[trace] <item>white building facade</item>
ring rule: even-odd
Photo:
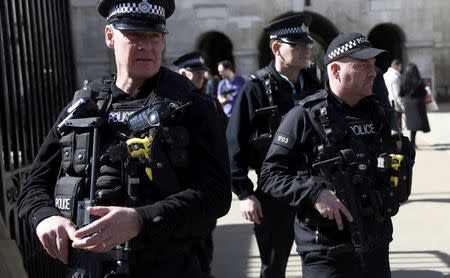
[[[244,0],[176,0],[176,12],[167,20],[168,32],[164,57],[164,64],[172,68],[171,62],[181,55],[194,50],[202,50],[209,66],[214,69],[218,61],[228,59],[234,62],[237,73],[246,75],[250,74],[270,60],[267,36],[262,31],[263,26],[275,18],[291,13],[303,12],[311,15],[313,21],[309,28],[316,43],[313,62],[321,69],[323,52],[333,37],[342,32],[358,32],[366,35],[375,46],[390,51],[392,58],[400,58],[404,64],[412,62],[417,64],[424,79],[430,82],[438,99],[450,99],[450,19],[450,0]],[[73,37],[78,76],[78,80],[92,79],[114,70],[114,57],[105,45],[103,35],[105,20],[99,16],[96,10],[96,0],[72,0]]]

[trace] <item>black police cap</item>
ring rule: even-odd
[[[313,42],[312,38],[309,35],[309,26],[311,22],[311,17],[307,15],[303,14],[298,14],[279,19],[268,24],[264,27],[264,31],[268,33],[271,39],[278,39],[284,42],[289,43],[308,44]]]
[[[165,23],[167,18],[169,18],[173,13],[175,9],[175,5],[174,0],[99,0],[97,6],[99,13],[106,18],[108,24],[112,24],[115,29],[122,30],[127,30],[150,31],[162,33],[168,33]]]
[[[173,62],[173,64],[181,68],[185,68],[187,70],[192,71],[196,71],[201,70],[208,71],[209,69],[205,64],[203,58],[199,52],[191,52],[181,56]]]
[[[365,60],[373,58],[381,54],[388,56],[388,52],[384,50],[375,48],[372,45],[365,36],[359,33],[342,33],[335,38],[334,38],[330,44],[324,57],[324,61],[325,65],[326,65],[336,60],[346,57],[351,57],[357,59]]]

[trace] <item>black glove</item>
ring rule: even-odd
[[[121,181],[121,167],[120,163],[112,163],[107,155],[101,156],[100,162],[103,164],[100,169],[98,177],[96,183],[97,186],[96,197],[97,204],[102,205],[118,205],[122,203],[124,198],[123,191],[123,187]]]

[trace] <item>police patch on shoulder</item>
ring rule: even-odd
[[[294,143],[294,138],[290,136],[280,132],[276,132],[275,136],[274,137],[273,143],[280,146],[290,149],[293,147]]]

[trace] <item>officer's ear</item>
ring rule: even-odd
[[[186,70],[185,70],[182,68],[180,68],[178,72],[180,72],[178,73],[184,76],[186,76]]]
[[[108,48],[113,48],[114,46],[114,38],[113,40],[114,35],[114,31],[112,26],[110,25],[106,25],[105,28],[105,42]]]
[[[278,40],[274,40],[272,41],[271,42],[271,49],[273,54],[276,55],[278,54],[281,46],[280,42]]]
[[[340,70],[341,68],[339,64],[335,62],[333,62],[329,65],[330,73],[329,71],[329,76],[330,80],[332,78],[339,80],[340,80]]]

